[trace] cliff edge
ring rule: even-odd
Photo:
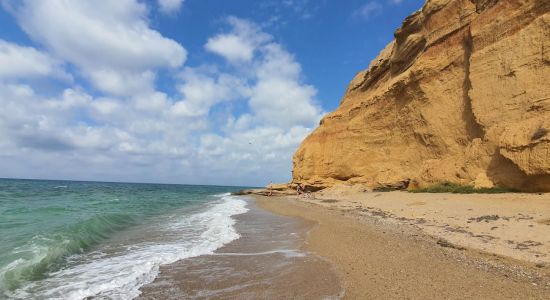
[[[313,187],[324,188],[344,182],[372,187],[417,185],[425,186],[444,181],[487,187],[498,186],[530,191],[550,191],[550,0],[427,0],[423,8],[407,18],[395,33],[395,39],[372,62],[367,70],[358,73],[350,84],[338,109],[323,118],[318,128],[303,141],[293,158],[293,182],[303,182]]]

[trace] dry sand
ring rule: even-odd
[[[453,244],[530,262],[537,264],[550,264],[550,194],[438,194],[398,192],[379,193],[355,191],[337,187],[319,193],[310,201],[324,206],[346,210],[354,210],[362,214],[381,217],[397,223],[408,224],[418,228],[427,234],[444,239]]]
[[[345,299],[550,299],[550,274],[548,265],[544,264],[548,259],[550,234],[550,226],[546,225],[550,206],[548,195],[467,195],[388,193],[343,192],[339,190],[329,190],[322,194],[318,192],[315,199],[302,199],[298,202],[296,197],[255,197],[261,207],[275,213],[297,217],[316,222],[318,226],[310,232],[305,249],[326,258],[334,264],[344,282]]]

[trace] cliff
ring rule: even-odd
[[[313,187],[323,188],[344,182],[362,184],[372,187],[417,185],[424,186],[444,181],[487,187],[499,186],[531,191],[550,191],[550,0],[428,0],[422,9],[408,17],[395,33],[395,39],[372,62],[367,70],[358,73],[349,86],[337,110],[324,117],[315,131],[306,138],[294,155],[293,182],[304,182]]]

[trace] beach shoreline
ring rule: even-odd
[[[315,223],[299,218],[278,215],[258,207],[257,202],[249,197],[243,197],[247,202],[248,212],[234,216],[236,230],[240,237],[209,254],[184,259],[171,264],[161,266],[158,275],[152,283],[145,285],[140,289],[141,294],[137,299],[340,299],[342,294],[342,286],[337,273],[330,262],[316,255],[303,250],[303,245],[310,230],[314,227]]]
[[[346,193],[341,190],[315,194],[315,198],[299,198],[295,196],[268,197],[256,195],[255,199],[260,207],[276,214],[301,218],[318,224],[308,235],[304,249],[327,259],[334,264],[344,283],[345,294],[343,299],[400,298],[420,299],[425,298],[465,299],[472,298],[497,299],[550,299],[550,278],[547,247],[549,241],[535,242],[550,237],[543,234],[550,230],[540,217],[548,215],[547,195],[504,194],[500,195],[470,195],[387,193]],[[514,251],[506,252],[498,240],[515,234],[524,235],[523,224],[529,229],[531,243],[513,243]],[[500,222],[508,222],[508,227],[491,239],[476,232],[485,230],[486,226],[494,227],[503,226]],[[501,208],[492,214],[484,214],[494,210],[494,203],[500,203]],[[452,229],[463,223],[471,228],[460,230]],[[515,211],[517,218],[513,219],[507,214]],[[465,207],[465,212],[455,208],[459,204]],[[529,222],[535,222],[541,227],[529,226]],[[537,212],[535,217],[524,211]],[[410,214],[419,214],[413,219]],[[431,231],[425,228],[440,228]],[[479,243],[486,245],[481,250]],[[469,213],[478,217],[469,217]],[[451,229],[438,231],[442,228]]]

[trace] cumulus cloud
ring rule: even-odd
[[[47,151],[54,150],[66,150],[70,149],[74,146],[71,142],[64,134],[64,128],[71,122],[72,118],[69,110],[77,108],[87,104],[91,98],[75,90],[68,89],[57,99],[49,99],[36,94],[34,90],[28,85],[7,83],[5,84],[0,84],[0,103],[2,103],[0,110],[0,126],[6,137],[9,137],[16,147],[39,149]]]
[[[161,12],[166,13],[173,13],[179,11],[184,1],[185,0],[158,0],[158,4],[161,11]]]
[[[250,100],[250,105],[257,118],[262,120],[265,124],[275,125],[287,128],[297,125],[306,126],[310,127],[318,122],[321,112],[319,106],[315,104],[316,89],[312,86],[301,83],[301,67],[290,54],[277,44],[271,43],[262,48],[264,56],[258,66],[256,71],[257,81]]]
[[[76,0],[72,1],[52,0],[34,1],[28,0],[11,7],[21,26],[27,34],[57,56],[77,66],[100,91],[117,95],[131,95],[143,91],[143,87],[151,88],[155,77],[152,73],[156,68],[175,68],[181,66],[186,60],[186,50],[176,42],[163,36],[158,32],[150,28],[147,22],[147,8],[144,4],[134,0],[124,0],[112,1],[106,0],[94,1]]]
[[[208,50],[221,55],[233,62],[244,61],[250,61],[253,56],[254,46],[247,43],[247,41],[235,35],[223,35],[210,39],[206,45],[206,47]]]
[[[233,17],[227,18],[227,23],[232,27],[229,33],[219,34],[209,39],[205,46],[207,50],[222,56],[230,62],[235,63],[246,62],[250,62],[254,56],[254,52],[259,45],[271,39],[271,36],[262,32],[257,25],[247,21]]]
[[[28,47],[22,46],[0,39],[0,79],[10,79],[25,78],[50,75],[68,77],[63,71],[60,62],[49,55],[38,50],[32,47]]]
[[[146,22],[146,9],[141,3],[127,0],[105,2],[101,8],[84,1],[26,1],[13,9],[21,26],[36,41],[45,46],[49,53],[5,42],[0,45],[0,60],[23,55],[21,67],[11,68],[9,64],[0,66],[0,75],[11,80],[0,80],[0,154],[0,176],[113,180],[260,185],[270,180],[283,181],[290,178],[291,157],[298,144],[317,124],[323,112],[316,102],[317,89],[305,83],[301,66],[293,55],[256,24],[232,17],[226,19],[228,27],[206,40],[205,49],[220,56],[229,63],[181,67],[185,60],[185,49],[149,28]],[[41,87],[28,84],[22,79],[51,74],[59,65],[54,57],[75,65],[93,85],[105,93],[97,93],[73,82],[58,93],[44,92]],[[157,68],[177,68],[172,95],[155,90],[154,82]],[[227,38],[234,39],[246,49],[245,53],[225,51],[212,45]],[[62,9],[68,20],[83,19],[71,26],[62,26]]]
[[[117,166],[122,168],[125,163],[128,170],[147,166],[154,169],[156,163],[177,165],[179,161],[193,154],[192,133],[207,128],[200,121],[191,123],[189,119],[170,117],[170,102],[163,93],[142,96],[148,100],[145,108],[143,99],[138,97],[127,100],[116,98],[95,98],[83,91],[69,88],[56,96],[48,97],[39,94],[29,85],[10,83],[0,83],[0,133],[3,137],[0,149],[3,154],[0,158],[2,164],[10,160],[25,161],[35,161],[34,170],[39,166],[51,164],[53,158],[71,158],[72,165],[61,159],[49,170],[53,173],[69,176],[74,166],[84,169],[84,165],[97,172],[116,180]],[[95,179],[81,173],[79,179]],[[147,110],[157,106],[156,110]],[[24,168],[22,163],[18,168]]]
[[[180,78],[184,81],[178,87],[183,99],[175,103],[172,110],[175,115],[184,116],[203,116],[208,114],[211,107],[221,102],[228,101],[240,98],[249,94],[249,88],[244,80],[233,75],[220,73],[215,69],[209,68],[201,68],[197,69],[191,68],[187,68],[181,73]]]
[[[202,137],[197,155],[204,161],[219,166],[223,166],[228,170],[233,168],[244,169],[249,174],[263,174],[262,178],[281,178],[281,174],[290,175],[291,157],[297,146],[318,122],[323,112],[315,100],[317,92],[313,86],[304,84],[301,66],[292,55],[279,44],[273,41],[273,37],[263,31],[255,24],[239,19],[231,18],[227,21],[231,26],[228,33],[221,33],[209,39],[209,43],[222,37],[236,37],[242,44],[251,46],[247,53],[254,53],[250,58],[243,59],[232,71],[241,73],[241,78],[246,78],[248,89],[240,96],[246,99],[249,111],[239,116],[229,116],[222,134],[209,134]],[[220,54],[213,50],[231,63],[235,62],[235,57],[225,52]]]
[[[255,24],[241,19],[229,18],[228,22],[231,26],[229,33],[222,33],[210,39],[207,44],[206,49],[212,40],[217,40],[222,37],[237,37],[244,45],[250,45],[250,53],[255,53],[255,56],[251,56],[247,63],[241,62],[239,67],[248,71],[245,75],[249,77],[248,81],[250,88],[249,106],[252,112],[252,117],[259,123],[279,126],[283,128],[288,128],[295,125],[311,126],[317,122],[321,113],[319,106],[315,104],[316,88],[302,83],[302,72],[301,67],[294,57],[279,44],[274,42],[272,36],[264,32]],[[225,57],[230,63],[234,60],[233,56],[226,53],[217,53]]]

